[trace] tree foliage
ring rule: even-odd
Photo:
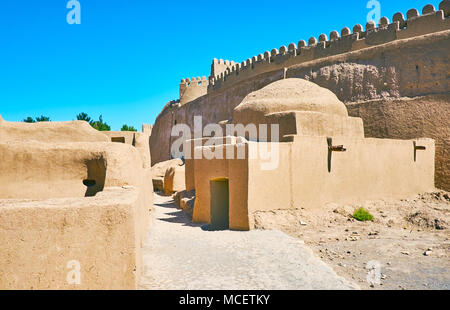
[[[33,118],[29,116],[23,120],[23,122],[30,123],[43,122],[47,122],[51,121],[49,117],[42,115],[41,116]]]
[[[49,122],[50,120],[50,118],[46,116],[41,115],[40,117],[36,117],[36,121],[39,122]]]
[[[127,124],[124,124],[121,129],[121,131],[128,131],[137,132],[137,129],[132,126],[128,126]]]
[[[107,123],[103,121],[103,119],[102,115],[100,115],[98,120],[96,121],[93,120],[87,113],[83,112],[81,113],[80,113],[76,116],[77,120],[80,120],[88,122],[93,128],[98,130],[101,131],[109,131],[112,129],[111,128]]]
[[[98,121],[91,121],[90,124],[92,127],[100,131],[110,131],[111,129],[111,128],[107,123],[103,121],[102,115],[100,115]]]
[[[100,131],[109,131],[112,129],[111,128],[107,123],[103,121],[102,115],[99,116],[98,120],[94,120],[86,113],[83,112],[76,115],[77,120],[80,120],[88,122],[92,127]],[[49,117],[47,116],[42,115],[34,118],[29,116],[23,120],[23,122],[30,123],[43,122],[47,122],[51,121]],[[129,131],[136,131],[132,126],[130,127],[126,125],[125,124],[123,128],[125,128]]]
[[[85,121],[89,123],[91,123],[92,120],[91,117],[89,117],[87,113],[81,112],[83,113],[81,113],[76,116],[77,120],[80,120]]]
[[[36,122],[35,119],[29,116],[23,120],[23,122],[30,123],[34,123]]]

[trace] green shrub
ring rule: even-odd
[[[354,211],[353,215],[353,219],[354,218],[359,221],[372,221],[373,219],[373,215],[371,215],[369,211],[361,207],[361,208],[358,209]]]

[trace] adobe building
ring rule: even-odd
[[[187,141],[183,146],[194,150],[194,158],[186,161],[186,183],[187,191],[195,187],[196,195],[192,221],[208,223],[214,228],[228,228],[238,230],[248,230],[253,228],[253,213],[260,211],[303,208],[316,212],[326,203],[356,203],[371,199],[390,198],[404,198],[419,193],[434,190],[434,164],[435,148],[433,139],[400,140],[365,138],[362,119],[348,116],[346,106],[330,91],[306,80],[292,78],[278,81],[248,95],[234,111],[233,123],[280,124],[280,142],[269,141],[248,141],[242,137],[215,137],[215,145],[202,146],[208,138]],[[272,169],[261,169],[268,158],[259,151],[261,146],[268,150],[278,150],[278,164]],[[236,156],[240,150],[245,154],[244,158],[226,158],[226,151],[232,151]],[[207,152],[213,151],[222,154],[212,159],[205,158]],[[251,156],[252,150],[259,150]]]
[[[151,167],[150,148],[150,138],[152,129],[152,125],[144,124],[142,126],[142,132],[124,131],[102,131],[102,133],[109,137],[111,142],[128,144],[134,146],[138,150],[140,154],[145,168]]]
[[[180,100],[171,102],[165,106],[157,118],[151,136],[152,165],[171,159],[171,145],[178,137],[171,137],[171,130],[174,124],[185,124],[194,129],[194,116],[201,116],[204,124],[217,124],[234,119],[235,109],[247,95],[276,81],[288,78],[298,78],[305,79],[333,92],[346,107],[350,116],[361,118],[364,122],[365,137],[397,139],[433,138],[436,142],[435,184],[439,188],[450,191],[450,91],[448,75],[450,71],[449,51],[450,47],[450,0],[443,0],[437,8],[431,5],[394,14],[391,18],[383,17],[378,21],[335,30],[309,38],[291,38],[295,41],[249,57],[241,62],[213,59],[206,89],[203,79],[199,89],[197,78],[194,83],[185,79],[181,81]]]
[[[0,249],[0,289],[136,289],[142,270],[142,257],[141,250],[150,220],[150,214],[153,198],[150,168],[146,168],[138,149],[130,145],[119,143],[112,143],[106,135],[94,129],[85,121],[66,122],[18,123],[4,121],[0,118]],[[79,263],[80,282],[71,282],[70,272],[76,267]]]

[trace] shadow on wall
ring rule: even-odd
[[[98,159],[95,159],[86,161],[87,173],[87,179],[83,180],[83,184],[87,187],[85,194],[85,197],[93,197],[99,192],[103,191],[105,183],[106,175],[106,165],[105,160],[102,156]]]

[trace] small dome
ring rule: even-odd
[[[248,117],[251,118],[256,114],[263,115],[280,112],[297,111],[320,112],[320,113],[338,115],[344,117],[348,117],[348,113],[344,104],[338,99],[334,93],[327,89],[305,80],[296,78],[290,78],[277,81],[259,90],[249,94],[244,99],[234,110],[236,118],[242,120]]]

